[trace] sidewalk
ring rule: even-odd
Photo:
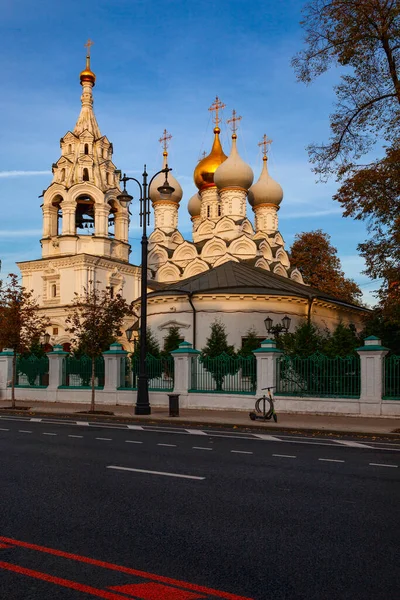
[[[303,431],[327,433],[348,433],[374,435],[394,434],[398,433],[400,439],[400,419],[379,417],[365,417],[329,415],[320,415],[279,413],[277,425],[272,421],[250,421],[247,411],[229,411],[186,409],[180,409],[180,417],[169,417],[167,408],[152,408],[151,416],[135,416],[133,406],[107,406],[99,403],[95,410],[112,412],[114,416],[102,415],[87,415],[81,413],[90,409],[89,404],[84,404],[18,401],[16,406],[29,407],[30,411],[22,410],[19,414],[28,416],[51,415],[78,419],[103,421],[112,420],[130,420],[136,422],[154,423],[183,424],[198,426],[204,426],[257,429]],[[10,401],[2,400],[0,404],[0,415],[5,415],[9,412],[3,409],[10,406]]]

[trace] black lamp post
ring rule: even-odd
[[[165,173],[165,181],[163,185],[157,188],[162,198],[168,199],[175,190],[168,184],[168,174],[171,170],[166,164],[165,168],[157,172],[147,184],[148,175],[145,164],[142,176],[142,182],[133,177],[127,177],[125,173],[121,180],[124,185],[122,193],[116,197],[123,205],[127,205],[132,201],[133,197],[129,195],[126,189],[126,182],[130,180],[134,181],[138,184],[140,191],[140,225],[142,229],[141,252],[141,304],[140,327],[140,352],[139,369],[137,391],[137,399],[135,409],[135,414],[140,415],[146,415],[151,414],[148,389],[148,378],[146,366],[147,343],[146,342],[147,318],[147,268],[148,248],[147,227],[150,223],[150,186],[156,176],[161,173]],[[129,335],[132,337],[132,330]]]
[[[282,318],[282,324],[273,325],[273,320],[268,316],[264,321],[265,326],[268,334],[273,333],[276,337],[281,333],[288,333],[289,329],[290,329],[291,319],[290,317],[286,316]]]

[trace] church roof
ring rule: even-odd
[[[236,293],[295,296],[306,298],[314,297],[361,310],[367,311],[367,309],[344,301],[311,287],[265,270],[242,262],[229,261],[215,268],[183,280],[167,285],[163,288],[150,294],[150,296],[174,292],[191,293],[204,293],[208,292],[227,293]]]

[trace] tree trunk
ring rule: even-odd
[[[11,391],[12,406],[13,410],[16,406],[15,397],[15,385],[16,365],[16,350],[15,348],[13,353],[12,368],[12,377],[11,384],[12,382]]]
[[[95,410],[95,357],[92,357],[92,364],[91,385],[91,403],[90,412],[94,412]]]

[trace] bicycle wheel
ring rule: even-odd
[[[273,407],[271,401],[266,395],[265,397],[261,397],[256,400],[255,407],[256,412],[260,414],[264,414],[263,411],[260,407],[261,405],[263,408],[263,403],[265,398],[266,404],[266,410],[265,417],[266,419],[270,419],[272,415],[273,409]]]

